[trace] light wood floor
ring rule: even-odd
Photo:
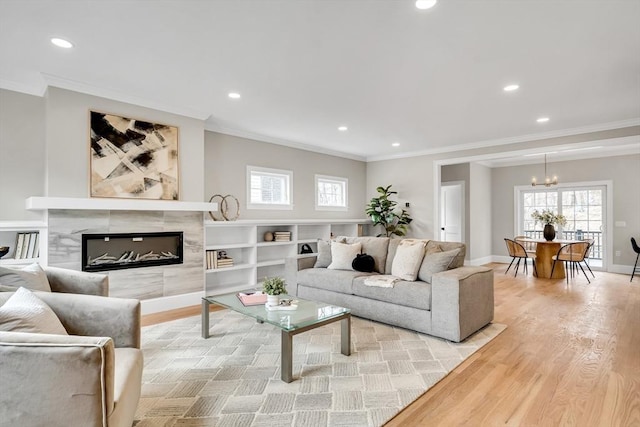
[[[629,284],[629,276],[597,272],[590,285],[582,275],[569,281],[569,285],[563,280],[538,279],[520,274],[514,279],[512,272],[504,276],[505,264],[492,264],[495,270],[495,322],[507,324],[508,328],[389,422],[387,426],[582,426],[640,426],[640,279]],[[199,306],[143,317],[143,325],[199,314]]]

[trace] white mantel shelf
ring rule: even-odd
[[[205,212],[218,210],[218,203],[150,200],[120,199],[96,198],[73,198],[51,197],[28,197],[25,204],[27,210],[119,210],[142,211],[198,211]]]

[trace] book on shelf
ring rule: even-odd
[[[254,293],[248,292],[245,293],[241,292],[237,294],[237,295],[242,304],[245,306],[264,305],[267,300],[267,295],[259,291]]]
[[[25,234],[27,233],[17,233],[14,257],[16,259],[22,259],[22,249],[24,244]]]
[[[36,246],[37,248],[39,233],[30,233],[30,237],[29,244],[26,255],[26,258],[35,258]]]
[[[290,241],[291,239],[291,232],[289,231],[277,231],[275,232],[274,233],[275,241]]]

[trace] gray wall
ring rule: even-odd
[[[409,230],[409,235],[415,237],[438,238],[435,232],[438,228],[434,221],[434,162],[450,163],[451,164],[465,162],[470,158],[534,148],[603,140],[640,135],[640,125],[632,127],[533,141],[427,155],[387,160],[367,162],[367,198],[374,197],[376,186],[393,184],[393,188],[400,192],[399,197],[402,201],[411,201],[411,214],[414,219]],[[637,163],[625,170],[618,170],[614,174],[621,174],[627,182],[636,182]],[[614,250],[629,250],[629,237],[622,238],[616,230],[614,237]],[[497,204],[492,201],[492,211],[495,215],[500,210],[508,212],[513,216],[513,199],[507,204]],[[613,176],[614,171],[600,170],[591,177],[584,180],[613,179],[606,176]],[[497,247],[495,243],[496,236],[502,237],[499,230],[492,230],[494,242],[490,251],[494,254],[501,254],[504,241]],[[638,227],[633,229],[628,221],[627,234],[638,233]],[[530,172],[524,184],[530,183],[532,173]],[[590,175],[590,170],[584,169],[583,174]],[[513,198],[513,188],[508,194]],[[471,253],[475,253],[475,248],[469,248]],[[513,228],[510,228],[509,235],[513,235]],[[613,259],[616,264],[623,262]],[[495,218],[491,221],[495,225]],[[468,159],[458,161],[455,159]],[[494,188],[491,196],[495,194]]]
[[[490,226],[492,218],[492,174],[490,168],[474,163],[470,163],[470,192],[469,196],[470,202],[469,217],[470,239],[470,260],[478,260],[492,255],[492,230]]]
[[[89,197],[89,111],[94,110],[178,127],[179,151],[180,200],[202,202],[204,198],[204,127],[203,121],[116,101],[57,88],[49,88],[46,98],[47,195],[53,197],[75,197],[82,198]]]
[[[43,98],[0,89],[0,221],[39,220],[43,218],[41,212],[29,212],[24,209],[26,197],[44,195],[45,181],[45,134],[44,130],[45,116],[45,104]]]
[[[276,218],[303,219],[316,219],[320,218],[337,219],[353,219],[364,218],[366,163],[361,161],[352,160],[224,134],[206,131],[205,136],[205,188],[207,199],[215,194],[231,194],[240,201],[240,219],[272,219]],[[246,183],[246,165],[288,170],[293,171],[293,210],[247,210]],[[315,174],[343,177],[348,178],[348,212],[315,211]]]
[[[557,173],[560,184],[609,180],[613,181],[613,221],[626,221],[626,227],[613,227],[613,253],[621,250],[621,257],[613,257],[613,264],[622,265],[634,265],[635,255],[631,248],[630,237],[640,238],[640,190],[638,186],[637,172],[640,168],[640,155],[632,155],[548,163],[550,172]],[[520,185],[529,185],[532,176],[540,174],[540,164],[495,168],[492,171],[493,214],[492,219],[493,255],[508,255],[502,238],[514,235],[515,228],[514,219],[514,187]]]
[[[484,258],[492,255],[492,246],[491,229],[486,225],[491,223],[491,169],[476,163],[459,163],[461,164],[445,165],[441,167],[441,182],[464,181],[465,201],[464,214],[465,222],[464,226],[465,230],[464,240],[467,246],[466,259],[472,261]]]

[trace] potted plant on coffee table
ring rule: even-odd
[[[535,221],[536,225],[538,222],[544,224],[543,234],[544,238],[548,241],[552,241],[556,236],[556,232],[554,226],[556,224],[561,226],[565,225],[567,221],[564,215],[560,214],[556,214],[550,210],[544,210],[540,212],[536,210],[530,215]]]
[[[267,305],[273,306],[277,306],[279,303],[279,295],[286,294],[285,282],[282,278],[278,277],[271,278],[266,278],[263,282],[263,291],[267,296]]]

